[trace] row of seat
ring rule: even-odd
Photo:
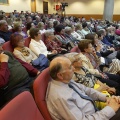
[[[8,41],[4,43],[2,47],[3,47],[3,49],[8,51],[13,52],[14,50],[10,43],[10,41]],[[30,41],[31,41],[31,37],[27,37],[26,39],[25,37],[25,41],[24,45],[27,47],[29,47]],[[42,34],[42,40],[45,44],[45,36],[46,35]]]
[[[33,105],[34,110],[31,110],[33,108],[28,107],[29,105],[26,105],[30,103],[24,104],[26,103],[27,99],[26,97],[26,101],[20,102],[16,102],[16,100],[19,101],[19,99],[20,98],[20,100],[22,100],[21,96],[25,96],[28,97],[32,96],[27,94],[29,93],[22,93],[21,95],[20,93],[20,97],[19,96],[15,98],[2,109],[3,110],[0,110],[4,112],[0,112],[0,118],[1,118],[2,115],[4,119],[1,119],[2,120],[8,120],[7,117],[7,116],[11,116],[13,118],[10,120],[36,120],[40,119],[39,118],[40,115],[37,115],[38,113],[37,111],[38,111],[36,107],[34,106],[36,105]],[[40,120],[41,120],[44,118],[46,120],[52,120],[47,108],[46,102],[45,100],[47,87],[48,85],[48,83],[51,79],[49,72],[49,68],[48,68],[44,70],[43,70],[41,74],[36,78],[33,84],[34,95],[36,104],[37,104],[39,110],[43,117],[43,118],[41,117]],[[3,49],[6,50],[13,52],[13,49],[10,43],[10,41],[7,42],[3,44]],[[19,114],[24,116],[24,107],[26,107],[25,110],[28,111],[25,115],[26,115],[25,117],[26,119],[16,119],[17,114],[19,117]],[[25,46],[29,47],[29,45],[31,38],[29,37],[25,39]],[[75,46],[75,47],[71,49],[71,52],[77,52],[79,53],[80,51],[78,47],[79,46]],[[33,112],[29,117],[28,113],[32,112],[30,111],[34,111]],[[13,108],[11,109],[16,113],[10,113],[13,112],[9,109]],[[36,119],[31,119],[34,117],[35,117]],[[34,116],[35,113],[36,110],[36,116],[35,114],[35,116]],[[33,102],[34,101],[34,100],[30,100]],[[27,119],[28,118],[30,117],[30,119]],[[34,104],[34,103],[31,104],[31,105]],[[19,108],[20,105],[20,110]],[[21,113],[19,112],[22,111]],[[14,114],[16,115],[11,115]],[[37,116],[38,116],[38,119],[37,118]],[[23,108],[23,112],[22,110]],[[32,115],[33,115],[33,116],[30,116]],[[15,110],[16,109],[18,110]]]
[[[51,79],[49,72],[49,68],[47,68],[36,78],[33,84],[33,88],[34,92],[35,102],[32,96],[29,92],[24,92],[20,94],[8,103],[0,112],[0,119],[3,120],[9,120],[7,119],[14,120],[45,120],[52,120],[52,119],[48,111],[45,99],[46,95],[46,91],[47,89],[48,83]],[[36,105],[35,103],[36,101]]]

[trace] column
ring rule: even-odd
[[[114,0],[105,0],[104,3],[104,8],[103,19],[106,20],[112,21],[113,17],[114,5]]]

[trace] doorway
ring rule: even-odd
[[[36,0],[31,0],[31,12],[36,12]]]
[[[48,14],[48,2],[43,1],[43,12],[44,14]]]

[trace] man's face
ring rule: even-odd
[[[8,30],[8,26],[7,22],[3,24],[1,29],[3,30],[1,31],[7,32]]]
[[[61,73],[63,80],[68,81],[68,82],[72,79],[74,72],[74,67],[72,65],[71,61],[69,59],[67,60],[68,59],[64,60],[63,64],[62,65],[62,69]]]

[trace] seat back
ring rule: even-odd
[[[45,100],[47,87],[48,85],[48,83],[51,79],[49,72],[49,68],[46,68],[46,69],[42,71],[42,72],[35,80],[33,86],[34,91],[34,95],[36,103],[37,104],[39,109],[43,116],[45,120],[52,120],[47,108],[46,101]]]
[[[30,92],[26,91],[24,92],[23,92],[10,101],[0,112],[0,119],[3,120],[44,120],[44,119],[41,114],[37,107],[33,98]]]
[[[43,38],[41,38],[45,45],[45,41],[46,37],[44,33],[40,36]]]
[[[25,37],[25,41],[24,45],[29,48],[30,40],[31,42],[31,37],[27,37],[26,39]]]
[[[75,52],[80,53],[80,48],[79,50],[78,46],[73,47],[70,51],[71,52]]]
[[[14,50],[10,43],[10,41],[8,41],[4,43],[2,47],[4,49],[2,50],[6,50],[12,52],[14,51]]]

